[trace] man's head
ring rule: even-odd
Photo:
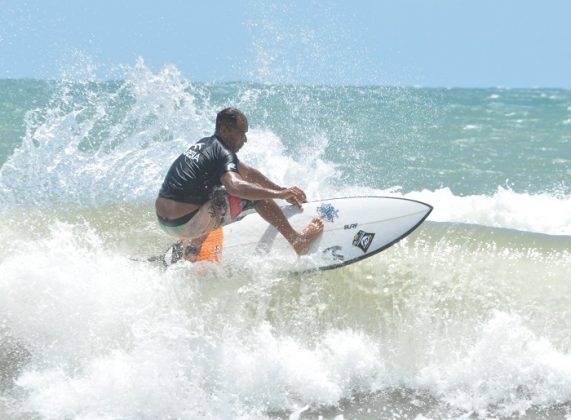
[[[234,153],[238,152],[245,142],[247,142],[248,121],[244,114],[236,108],[225,108],[217,114],[215,135]]]

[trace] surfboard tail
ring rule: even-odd
[[[223,228],[220,227],[209,233],[202,245],[199,253],[196,257],[195,262],[207,261],[208,262],[220,262],[222,254],[224,237]],[[186,246],[179,241],[171,245],[163,254],[152,256],[145,260],[149,262],[162,262],[165,266],[169,266],[178,262],[186,257],[189,252],[195,255],[196,248],[192,246]]]
[[[202,245],[201,250],[195,262],[203,261],[220,262],[222,254],[224,236],[222,227],[218,227],[220,228],[214,230],[208,235],[206,239]]]

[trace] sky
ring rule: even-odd
[[[354,0],[348,1],[284,0],[280,1],[240,0],[197,1],[193,0],[0,0],[0,78],[23,78],[56,79],[61,78],[116,79],[139,60],[154,71],[172,64],[191,82],[251,81],[269,83],[424,86],[445,87],[546,87],[571,88],[571,0]]]

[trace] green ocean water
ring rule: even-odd
[[[252,128],[269,129],[280,138],[287,150],[295,153],[320,136],[327,143],[322,156],[343,170],[343,182],[381,188],[401,186],[407,191],[448,187],[456,194],[491,194],[501,185],[519,192],[569,194],[571,143],[571,91],[555,89],[442,89],[428,88],[271,86],[231,83],[219,85],[188,85],[188,98],[172,98],[183,101],[191,97],[201,112],[217,109],[231,102],[240,106],[248,114]],[[130,92],[127,82],[87,83],[60,83],[29,80],[1,80],[0,85],[2,100],[0,111],[0,163],[4,163],[21,143],[26,131],[25,113],[46,106],[51,100],[55,109],[65,112],[65,107],[77,107],[91,125],[80,141],[80,150],[93,150],[122,140],[107,137],[114,130],[119,130],[121,137],[172,118],[189,118],[172,109],[172,115],[160,115],[160,109],[150,109],[143,115],[129,115],[136,107],[136,93]],[[178,135],[189,135],[165,128],[154,133],[148,141],[164,142]],[[104,118],[96,117],[97,107],[106,106]]]
[[[400,418],[568,418],[571,414],[571,194],[571,91],[555,89],[460,89],[271,85],[245,83],[195,84],[170,66],[155,74],[140,63],[126,71],[124,80],[103,82],[0,80],[0,328],[0,418],[130,418],[357,419]],[[228,105],[240,107],[249,118],[248,142],[239,155],[281,185],[300,185],[312,199],[359,195],[386,195],[419,199],[435,206],[428,220],[410,236],[384,252],[356,264],[328,272],[288,276],[258,255],[247,266],[178,264],[169,268],[131,260],[163,251],[172,241],[157,227],[152,204],[171,161],[197,139],[212,132],[216,111]]]

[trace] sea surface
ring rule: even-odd
[[[124,77],[116,81],[0,80],[0,419],[281,419],[488,418],[571,419],[571,91],[556,89],[450,89],[370,86],[312,86],[241,83],[194,84],[171,65],[154,72],[140,62],[125,68]],[[216,112],[227,105],[239,107],[249,118],[248,142],[238,156],[282,186],[299,185],[311,199],[364,195],[405,197],[433,204],[434,212],[414,233],[385,252],[338,270],[289,276],[257,255],[248,266],[180,263],[168,268],[132,260],[160,253],[172,242],[156,224],[153,203],[169,164],[194,141],[212,133]]]

